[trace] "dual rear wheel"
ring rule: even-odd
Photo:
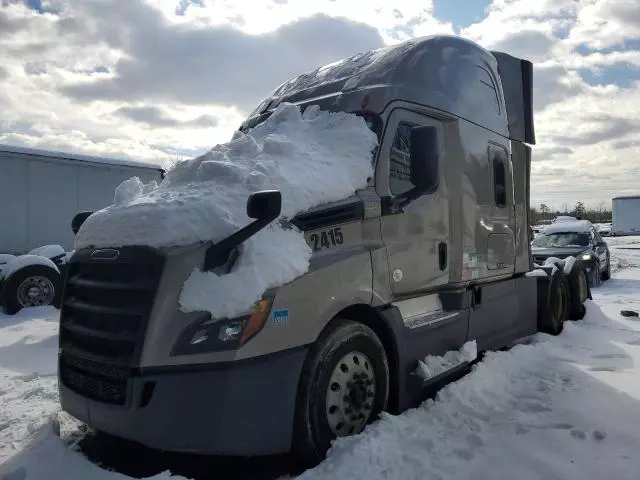
[[[580,320],[584,317],[586,310],[584,303],[586,299],[591,298],[590,288],[587,273],[581,262],[576,261],[568,273],[564,273],[562,264],[547,268],[548,277],[538,277],[538,330],[552,335],[558,335],[562,330],[565,320]]]

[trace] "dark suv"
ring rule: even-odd
[[[554,257],[562,259],[570,256],[574,256],[582,261],[587,271],[590,286],[598,286],[601,280],[606,280],[610,278],[610,253],[606,242],[602,238],[591,222],[584,220],[576,221],[560,221],[547,226],[532,242],[531,247],[535,264],[543,264],[547,258]]]

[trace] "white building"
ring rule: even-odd
[[[613,198],[612,203],[612,235],[640,235],[640,195],[632,196],[621,196]]]
[[[137,175],[143,183],[153,180],[159,181],[165,176],[161,166],[139,162],[37,150],[28,148],[0,145],[0,253],[20,254],[46,244],[60,244],[67,250],[73,249],[73,236],[70,226],[73,216],[80,211],[99,209],[113,203],[115,188],[124,180]]]

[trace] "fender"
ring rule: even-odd
[[[0,272],[0,282],[9,277],[14,273],[28,266],[35,265],[42,265],[51,268],[60,274],[60,271],[58,267],[53,261],[48,258],[37,255],[26,254],[17,257],[6,264]]]

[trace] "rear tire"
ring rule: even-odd
[[[550,276],[549,280],[538,285],[538,330],[551,335],[556,335],[560,334],[563,328],[563,324],[568,315],[570,306],[570,297],[569,284],[566,277],[562,271],[554,269]],[[543,287],[548,284],[548,290],[544,292]]]
[[[586,310],[584,303],[589,297],[589,288],[586,273],[582,265],[579,261],[576,261],[568,275],[566,276],[568,281],[570,297],[568,318],[572,320],[581,320],[586,315]]]
[[[370,328],[360,323],[339,318],[336,325],[319,339],[309,353],[305,361],[298,390],[294,428],[293,454],[306,467],[313,467],[323,460],[333,440],[338,436],[346,436],[358,433],[369,423],[377,419],[378,415],[386,408],[389,395],[389,368],[385,350],[380,340]]]
[[[61,275],[52,268],[42,265],[29,265],[16,271],[4,280],[2,291],[2,303],[7,314],[12,315],[24,308],[36,306],[54,305],[57,309],[60,306],[62,285]]]

